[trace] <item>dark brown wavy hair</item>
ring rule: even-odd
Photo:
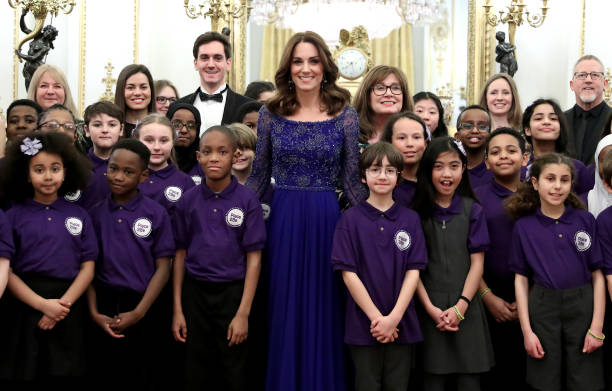
[[[511,196],[505,201],[504,206],[507,212],[511,218],[516,219],[535,213],[540,206],[540,198],[539,194],[534,188],[531,180],[520,184],[516,193]],[[537,158],[531,166],[530,173],[531,177],[539,178],[545,167],[551,164],[562,164],[570,167],[572,182],[574,182],[576,177],[576,171],[572,159],[559,153],[550,153]],[[586,209],[579,197],[571,190],[565,202],[577,209]]]
[[[331,52],[321,36],[314,32],[309,31],[294,34],[289,40],[284,49],[275,78],[275,82],[277,89],[277,93],[267,101],[266,106],[269,111],[280,116],[288,116],[294,114],[300,105],[297,99],[295,88],[291,76],[291,66],[295,47],[300,43],[304,42],[309,43],[315,46],[318,52],[324,72],[320,93],[322,109],[326,111],[328,115],[335,115],[341,111],[350,102],[350,95],[349,91],[336,85],[338,74],[338,69],[332,58]]]

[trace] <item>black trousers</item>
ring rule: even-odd
[[[584,391],[599,390],[604,388],[603,375],[603,350],[599,349],[589,354],[582,353],[585,338],[592,319],[593,309],[593,289],[591,283],[576,288],[561,290],[553,290],[536,285],[532,288],[529,298],[529,314],[532,329],[539,339],[545,353],[542,359],[527,358],[527,382],[536,389],[554,391],[563,389]]]
[[[248,389],[247,384],[247,367],[248,341],[229,347],[227,336],[228,328],[239,307],[243,291],[244,281],[238,281],[223,283],[201,282],[185,276],[183,287],[183,310],[185,315],[187,327],[187,334],[185,354],[185,390],[225,390],[240,391]]]
[[[355,368],[355,391],[406,391],[408,387],[411,369],[413,365],[414,355],[414,346],[411,344],[405,344],[389,343],[367,346],[349,345]]]
[[[89,330],[88,346],[89,356],[89,376],[91,389],[106,391],[111,388],[128,389],[153,390],[161,389],[162,380],[166,376],[168,369],[164,363],[168,363],[167,352],[167,342],[171,333],[164,314],[157,301],[151,307],[143,319],[134,325],[125,330],[124,337],[119,339],[113,338],[92,321]],[[95,285],[98,311],[102,314],[112,317],[120,313],[132,311],[141,301],[143,294],[139,292],[128,290],[118,290],[113,288]]]

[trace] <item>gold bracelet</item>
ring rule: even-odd
[[[589,335],[596,339],[600,341],[602,341],[605,339],[605,335],[602,331],[602,335],[600,336],[595,335],[589,328],[588,332],[588,336]]]
[[[453,307],[453,308],[457,316],[460,321],[463,321],[465,318],[460,312],[456,305],[454,306]]]
[[[483,289],[480,293],[480,296],[481,298],[485,295],[490,292],[490,288],[486,287],[488,288]]]

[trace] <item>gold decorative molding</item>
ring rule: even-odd
[[[134,30],[133,53],[133,63],[136,64],[138,63],[139,47],[139,18],[140,0],[134,0]]]
[[[16,100],[18,97],[18,86],[19,64],[19,60],[17,55],[13,51],[13,100]],[[14,34],[13,47],[17,47],[19,38],[19,11],[16,7],[14,10]]]
[[[580,35],[580,42],[579,53],[579,57],[582,57],[584,55],[585,33],[585,29],[586,7],[586,0],[581,0],[581,14]]]
[[[80,5],[80,12],[79,33],[80,37],[79,48],[80,53],[79,64],[79,89],[78,104],[79,114],[82,115],[84,111],[85,97],[86,64],[86,4],[87,0],[81,0]]]
[[[491,49],[491,44],[486,41],[493,39],[492,34],[487,34],[487,24],[488,24],[483,6],[487,0],[469,0],[468,7],[468,61],[466,93],[466,102],[468,105],[477,103],[479,99],[480,91],[490,74],[486,73],[492,71],[486,69],[487,65],[487,57],[495,56]],[[490,58],[488,63],[491,64]]]
[[[100,96],[100,100],[108,101],[110,102],[114,102],[114,93],[112,88],[114,83],[115,84],[117,80],[112,77],[112,71],[114,68],[109,58],[108,64],[105,66],[106,72],[106,77],[102,79],[102,83],[105,85],[105,93]]]

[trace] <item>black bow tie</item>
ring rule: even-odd
[[[226,86],[226,89],[218,93],[210,95],[206,93],[205,93],[201,90],[198,91],[200,99],[200,100],[204,102],[204,101],[213,100],[218,102],[221,103],[223,102],[223,97],[222,93],[228,88]]]

